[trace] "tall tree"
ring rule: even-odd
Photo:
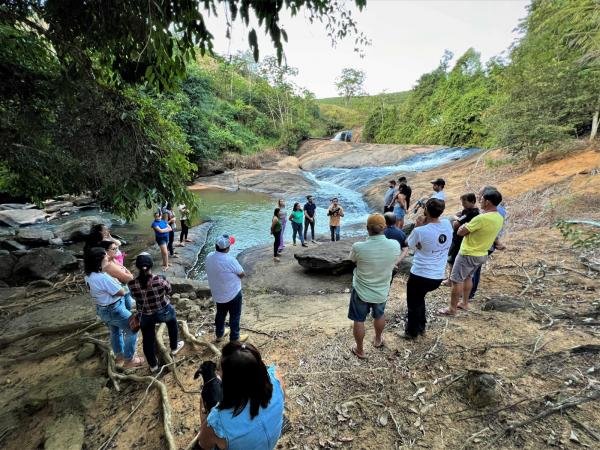
[[[346,105],[350,102],[350,99],[364,93],[363,87],[365,79],[365,74],[363,71],[351,68],[343,68],[341,75],[336,79],[335,85],[340,96],[344,97]]]

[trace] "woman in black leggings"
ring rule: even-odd
[[[180,207],[181,218],[180,219],[181,228],[180,239],[180,246],[185,246],[184,242],[193,242],[188,238],[189,224],[189,220],[188,216],[189,212],[186,206],[184,205]]]
[[[271,226],[271,233],[274,237],[274,262],[280,262],[279,255],[279,246],[281,242],[281,232],[282,226],[281,221],[279,216],[280,208],[275,208]]]

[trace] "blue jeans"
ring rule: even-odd
[[[340,239],[340,226],[330,226],[331,240],[332,241],[339,241]]]
[[[230,336],[230,341],[235,341],[239,339],[240,329],[240,322],[242,307],[242,290],[231,300],[225,303],[216,303],[217,309],[215,319],[215,332],[217,338],[221,338],[224,334],[225,319],[228,313],[229,314]]]
[[[125,295],[123,297],[125,304],[126,309],[130,311],[131,311],[134,303],[135,303],[129,291],[127,291]]]
[[[115,356],[121,356],[128,360],[134,357],[137,341],[137,332],[133,332],[129,327],[128,320],[132,313],[125,307],[125,300],[122,298],[116,302],[106,307],[97,305],[96,310],[97,314],[101,319],[109,328],[111,336],[111,344]]]
[[[144,354],[148,363],[151,367],[157,366],[156,351],[156,336],[155,325],[159,323],[165,323],[169,334],[169,341],[171,350],[177,349],[178,335],[178,331],[176,315],[174,307],[169,303],[167,306],[149,315],[142,314],[140,322],[143,339],[143,348]]]
[[[304,245],[304,239],[302,227],[302,223],[297,223],[293,221],[291,221],[293,233],[293,242],[295,245],[296,241],[297,234],[302,245],[303,243]]]

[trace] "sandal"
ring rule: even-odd
[[[449,308],[441,308],[443,309],[439,309],[437,312],[438,315],[449,316],[456,316],[456,312],[451,312],[453,311]]]
[[[373,347],[377,349],[381,349],[385,346],[385,342],[383,338],[382,337],[380,344],[378,345],[375,344],[375,341],[372,342]]]
[[[126,360],[124,364],[123,363],[123,368],[127,369],[128,368],[133,368],[142,366],[146,362],[145,358],[139,356],[135,356],[130,360]]]
[[[367,358],[367,356],[363,354],[362,355],[358,353],[357,352],[356,346],[355,345],[351,347],[350,351],[358,358],[362,360],[366,360]]]

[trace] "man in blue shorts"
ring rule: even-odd
[[[353,333],[356,344],[351,348],[352,353],[361,359],[366,358],[363,346],[365,331],[364,323],[370,311],[374,321],[375,337],[373,343],[374,347],[381,348],[384,344],[382,335],[385,325],[385,318],[384,313],[392,275],[392,271],[400,256],[400,245],[395,239],[387,239],[384,233],[386,222],[382,214],[371,214],[367,221],[368,238],[364,241],[354,243],[349,257],[356,265],[353,276],[348,318],[353,321]]]

